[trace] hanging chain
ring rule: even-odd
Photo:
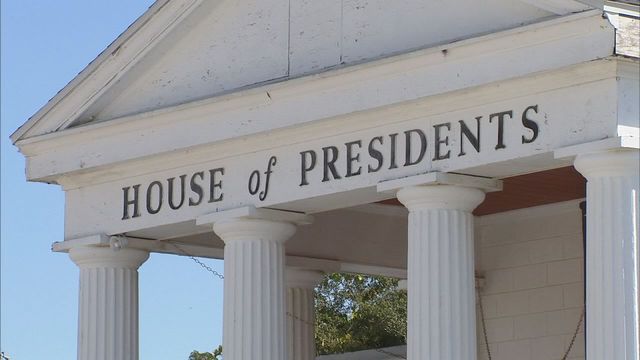
[[[480,289],[477,289],[476,293],[477,295],[480,312],[482,329],[487,351],[488,359],[488,360],[492,360],[492,357],[488,340],[488,337],[486,327],[485,314],[482,299],[482,297],[480,293]]]
[[[315,327],[315,324],[307,320],[301,318],[289,312],[286,312],[285,314],[293,319],[294,319],[303,323],[308,326],[313,327]]]
[[[386,355],[396,358],[401,359],[405,359],[407,358],[401,355],[397,354],[381,349],[374,349],[375,351],[383,354]]]
[[[224,276],[207,265],[194,256],[185,251],[184,248],[183,248],[175,243],[168,241],[166,241],[166,243],[171,245],[181,253],[185,256],[189,257],[189,258],[200,266],[207,271],[211,273],[215,276],[221,280],[224,280]]]
[[[492,360],[492,357],[488,340],[487,332],[486,327],[485,314],[481,296],[479,288],[476,292],[477,293],[478,303],[480,311],[482,329],[483,335],[487,350],[488,360]],[[568,356],[572,349],[584,319],[586,310],[586,307],[583,307],[577,326],[574,332],[570,343],[561,360],[567,360]]]
[[[586,307],[583,307],[579,321],[575,331],[571,340],[569,346],[561,360],[566,360],[568,357],[573,347],[578,334],[581,326],[584,320],[585,315],[586,311]]]
[[[194,256],[190,254],[181,246],[175,243],[168,241],[165,242],[171,245],[183,255],[188,257],[197,264],[201,267],[215,276],[221,280],[224,280],[224,276],[216,271],[206,264],[204,263]],[[311,322],[307,320],[301,318],[289,312],[286,312],[286,315],[309,326],[313,327],[316,325]]]

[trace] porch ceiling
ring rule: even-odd
[[[480,216],[536,206],[584,198],[586,194],[586,180],[573,167],[571,166],[505,178],[503,180],[503,191],[488,193],[484,202],[474,211],[474,215]],[[402,206],[397,199],[389,199],[379,203],[390,205]]]

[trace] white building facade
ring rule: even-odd
[[[323,273],[340,271],[386,275],[408,280],[408,360],[424,360],[493,359],[560,359],[573,342],[569,358],[628,360],[639,358],[639,119],[638,3],[632,1],[612,2],[565,0],[420,1],[348,0],[234,1],[159,0],[11,137],[27,159],[27,180],[59,184],[65,191],[65,239],[52,245],[55,252],[66,252],[80,269],[78,343],[78,360],[138,359],[138,271],[152,251],[224,259],[224,351],[226,360],[304,360],[316,358],[313,340],[313,288]],[[487,342],[482,327],[478,299],[482,300]],[[581,202],[586,202],[585,241]]]

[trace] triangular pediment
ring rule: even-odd
[[[442,44],[541,21],[552,17],[592,9],[590,5],[573,0],[460,0],[438,1],[410,0],[397,1],[381,0],[211,0],[163,0],[157,2],[74,80],[11,137],[14,141],[85,125],[150,111],[208,98],[264,83],[284,80]]]

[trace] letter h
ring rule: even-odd
[[[130,218],[129,213],[129,206],[133,204],[133,218],[140,216],[139,209],[139,192],[140,184],[138,184],[133,186],[134,193],[133,200],[129,200],[129,191],[130,187],[126,187],[122,188],[123,192],[123,215],[122,220],[128,219]]]

